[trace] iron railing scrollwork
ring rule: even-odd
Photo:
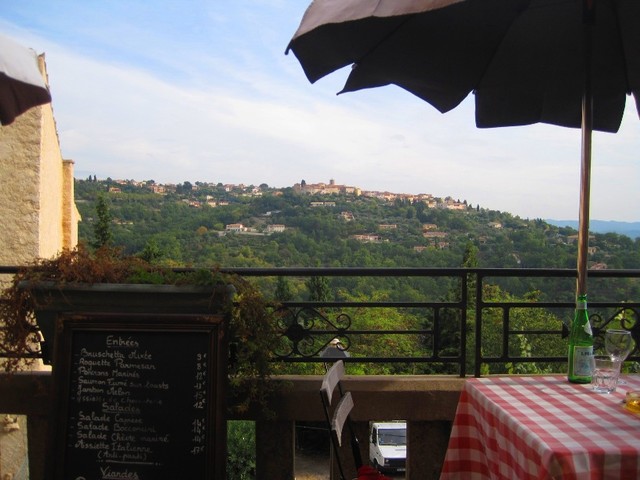
[[[488,373],[507,373],[536,368],[542,371],[562,371],[566,362],[566,338],[574,307],[575,269],[401,268],[318,268],[235,268],[222,270],[245,277],[286,277],[298,280],[315,276],[333,277],[337,282],[346,282],[355,277],[374,286],[380,277],[397,279],[399,285],[445,282],[450,292],[443,298],[431,298],[429,289],[425,287],[422,297],[381,299],[315,302],[283,302],[277,318],[282,340],[273,348],[274,361],[285,363],[319,363],[327,361],[323,354],[333,347],[349,363],[380,365],[403,364],[393,373],[444,373],[465,376],[469,371],[478,376]],[[640,292],[640,270],[599,270],[588,272],[595,294],[589,298],[589,310],[598,350],[603,344],[603,332],[612,326],[629,330],[637,345],[629,360],[640,363],[640,299],[616,299],[620,291]],[[533,291],[531,298],[508,296],[510,282],[530,282]],[[548,300],[549,295],[535,296],[536,285],[554,290],[553,301]],[[17,267],[0,267],[1,273],[16,273]],[[556,345],[555,351],[539,347],[550,343]],[[402,292],[394,292],[398,298]]]
[[[317,306],[296,306],[292,305],[283,306],[278,317],[278,326],[284,339],[273,353],[279,359],[295,358],[308,359],[321,357],[323,352],[332,347],[342,352],[348,352],[351,342],[349,330],[352,324],[351,317],[343,312],[328,311]]]

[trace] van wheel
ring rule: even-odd
[[[377,459],[374,459],[373,466],[376,470],[380,472],[381,471],[379,463],[378,464]]]

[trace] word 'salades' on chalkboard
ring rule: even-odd
[[[51,462],[56,480],[104,480],[123,479],[134,480],[219,479],[225,476],[226,448],[225,408],[226,350],[224,335],[224,317],[217,315],[91,315],[62,315],[58,322],[54,375],[56,388],[55,451]]]

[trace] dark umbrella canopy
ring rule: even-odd
[[[12,123],[16,117],[34,106],[45,104],[51,102],[51,97],[38,66],[38,56],[34,51],[19,44],[6,37],[0,35],[0,124],[7,125]]]
[[[538,122],[581,128],[581,107],[586,71],[586,56],[584,0],[316,0],[309,7],[287,50],[294,51],[311,83],[348,64],[353,66],[342,92],[395,84],[425,100],[444,113],[458,106],[472,91],[475,95],[477,127],[488,127],[524,125]],[[627,94],[634,94],[640,111],[640,0],[593,0],[595,8],[591,78],[595,130],[616,132],[621,122]]]
[[[343,92],[394,84],[416,95],[444,113],[458,106],[471,92],[475,95],[477,127],[499,127],[543,123],[583,129],[577,292],[586,294],[591,150],[592,131],[617,132],[621,124],[627,95],[633,95],[640,114],[640,0],[315,0],[307,10],[287,49],[293,51],[311,83],[344,66],[352,65]]]

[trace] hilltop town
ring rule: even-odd
[[[332,179],[328,182],[308,183],[303,180],[291,187],[279,188],[272,188],[264,184],[257,186],[241,184],[218,184],[202,182],[177,184],[160,184],[153,181],[113,180],[107,191],[112,194],[122,193],[123,189],[128,186],[147,189],[158,195],[178,194],[182,196],[181,201],[194,208],[229,206],[231,197],[260,197],[266,194],[278,196],[288,189],[300,195],[310,195],[325,198],[330,197],[373,199],[387,203],[398,202],[409,205],[419,203],[430,209],[441,209],[463,211],[471,207],[464,201],[454,200],[450,197],[438,198],[426,193],[417,194],[397,193],[386,191],[364,190],[360,187],[338,184]],[[224,224],[224,230],[218,232],[222,237],[228,233],[251,235],[267,235],[284,232],[287,228],[286,224],[274,223],[265,223],[258,228],[238,222]],[[427,223],[422,226],[422,237],[431,241],[433,245],[439,248],[445,248],[449,245],[445,240],[447,233],[439,230],[437,224]],[[366,243],[389,241],[383,236],[376,232],[351,233],[349,238]],[[335,208],[338,203],[330,200],[309,201],[309,208]],[[346,222],[354,221],[355,217],[352,211],[344,210],[339,212],[339,217]],[[383,231],[397,230],[397,223],[382,223],[377,226],[376,230]],[[426,249],[426,245],[415,245],[414,250],[419,251]],[[263,216],[272,216],[273,212],[265,212]],[[494,228],[501,228],[500,223],[495,223]]]
[[[357,197],[373,198],[390,202],[399,201],[411,203],[422,202],[429,208],[442,208],[450,210],[465,210],[470,207],[466,201],[455,200],[450,197],[442,198],[435,197],[431,194],[423,193],[418,194],[396,193],[386,191],[364,190],[360,187],[337,184],[332,178],[328,183],[306,183],[304,180],[289,187],[273,188],[265,184],[259,186],[240,184],[229,184],[200,182],[179,184],[167,183],[163,184],[150,180],[139,181],[133,180],[113,180],[114,186],[109,187],[109,192],[116,193],[123,191],[121,186],[131,186],[147,188],[154,193],[158,194],[177,193],[196,193],[222,189],[225,192],[250,197],[258,197],[267,192],[276,195],[286,189],[291,187],[296,193],[314,195],[343,195]],[[205,204],[211,207],[228,204],[227,202],[218,200],[212,195],[206,195],[204,201],[194,200],[189,202],[190,206],[200,207]]]
[[[96,201],[101,192],[107,192],[116,244],[123,246],[132,253],[158,247],[165,257],[187,264],[224,264],[229,266],[334,264],[343,266],[370,265],[418,266],[423,265],[458,266],[470,242],[479,249],[479,264],[488,267],[516,267],[543,268],[551,265],[572,268],[575,262],[576,229],[550,225],[542,219],[528,220],[503,212],[486,209],[450,197],[439,198],[427,193],[413,194],[366,190],[357,186],[341,185],[334,181],[315,183],[303,181],[289,187],[273,188],[265,184],[253,185],[198,182],[193,183],[161,184],[153,181],[115,180],[76,180],[76,200],[83,219],[79,226],[81,239],[91,240]],[[590,238],[589,265],[590,269],[630,268],[638,262],[633,241],[629,237],[595,235]]]

